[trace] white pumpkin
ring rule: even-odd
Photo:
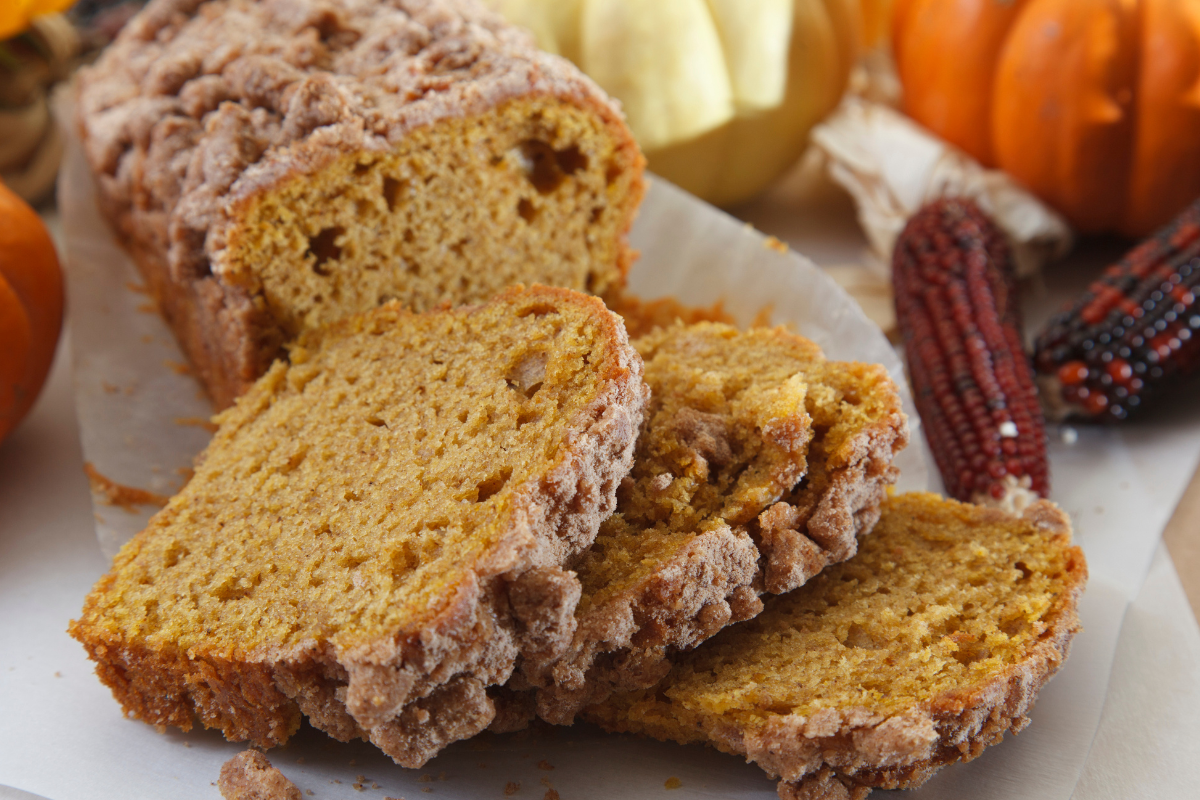
[[[568,58],[621,101],[632,130],[647,157],[651,170],[711,202],[727,206],[751,198],[794,163],[807,144],[808,131],[839,101],[857,54],[862,0],[546,0],[490,0],[511,21],[530,29],[542,48]]]

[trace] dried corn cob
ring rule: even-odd
[[[1070,309],[1052,319],[1036,341],[1035,364],[1047,403],[1053,412],[1064,416],[1071,414],[1107,421],[1120,421],[1200,364],[1200,308],[1196,296],[1200,289],[1200,199],[1161,230],[1132,250],[1094,282]]]
[[[1024,352],[1011,259],[1002,234],[971,201],[948,199],[931,203],[914,215],[897,241],[893,258],[893,279],[898,325],[904,337],[909,373],[925,432],[948,492],[957,499],[1016,506],[1049,492],[1044,423],[1031,368]]]

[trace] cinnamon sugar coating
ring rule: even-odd
[[[816,345],[781,328],[740,332],[726,324],[706,322],[662,328],[633,342],[645,360],[651,396],[629,477],[620,486],[616,513],[603,523],[595,543],[576,565],[584,591],[575,615],[579,623],[570,650],[553,660],[527,657],[509,689],[536,688],[536,713],[547,721],[568,725],[583,706],[603,700],[612,691],[649,687],[667,672],[674,652],[690,649],[732,623],[751,618],[763,608],[758,594],[793,589],[826,566],[854,555],[856,538],[874,523],[885,486],[895,481],[891,459],[906,442],[907,426],[894,385],[880,367],[827,361]]]
[[[620,284],[632,258],[625,237],[643,191],[641,156],[615,105],[570,63],[536,50],[528,37],[471,0],[154,0],[80,79],[78,106],[86,153],[97,178],[103,210],[134,257],[200,377],[219,406],[226,406],[281,354],[281,345],[303,331],[394,299],[418,310],[486,299],[508,285],[536,282],[598,293]]]
[[[584,713],[608,730],[634,732],[685,742],[709,742],[723,751],[743,755],[780,779],[779,794],[785,800],[859,800],[872,788],[915,788],[948,763],[971,760],[1009,731],[1020,732],[1039,690],[1064,662],[1079,624],[1076,608],[1088,574],[1082,550],[1072,545],[1068,517],[1046,500],[1033,504],[1019,517],[922,493],[888,498],[873,533],[862,540],[857,557],[827,569],[800,589],[771,599],[757,619],[727,630],[690,653],[678,657],[671,673],[652,689],[618,695]]]
[[[291,366],[280,362],[228,411],[187,486],[116,557],[112,570],[97,583],[70,632],[86,649],[127,714],[153,724],[190,729],[194,716],[229,737],[265,747],[286,742],[304,716],[337,739],[367,738],[404,766],[418,767],[446,745],[484,729],[496,713],[485,688],[508,680],[518,656],[561,652],[571,642],[580,584],[564,566],[591,544],[601,520],[612,512],[617,484],[628,470],[645,395],[641,363],[619,320],[598,301],[566,289],[511,289],[484,306],[414,315],[393,304],[302,336],[291,352]]]

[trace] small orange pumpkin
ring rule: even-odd
[[[1192,0],[897,0],[893,16],[893,43],[907,114],[987,165],[1003,169],[1063,213],[1083,232],[1115,231],[1140,238],[1161,225],[1200,194],[1200,3]]]
[[[62,323],[64,301],[62,276],[52,239],[38,215],[0,181],[0,442],[19,423],[33,404],[47,376],[55,351]]]

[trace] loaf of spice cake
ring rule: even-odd
[[[591,544],[602,519],[612,513],[617,485],[628,471],[646,394],[641,362],[619,319],[596,298],[561,288],[509,289],[486,305],[414,314],[393,303],[309,332],[218,420],[219,427],[188,483],[115,558],[112,570],[97,583],[69,632],[83,644],[126,714],[161,727],[191,728],[194,716],[229,737],[265,747],[286,742],[305,714],[314,726],[341,740],[367,738],[403,766],[418,767],[447,744],[484,730],[495,713],[485,688],[507,681],[519,656],[548,658],[570,646],[580,585],[566,566]]]
[[[152,0],[93,66],[81,71],[78,92],[79,125],[104,212],[137,264],[198,375],[219,408],[229,406],[301,332],[393,300],[416,310],[485,300],[508,285],[540,283],[599,294],[621,284],[633,256],[625,238],[643,193],[643,159],[616,105],[568,61],[537,51],[528,36],[470,0]]]
[[[1068,517],[1048,501],[1036,501],[1020,515],[917,493],[888,498],[873,533],[863,539],[855,558],[827,569],[800,589],[768,600],[764,611],[750,622],[731,627],[689,653],[680,655],[670,673],[651,689],[616,695],[583,713],[609,731],[633,732],[681,742],[704,742],[754,762],[779,779],[782,800],[860,800],[872,790],[917,787],[945,765],[974,758],[1009,732],[1021,731],[1039,690],[1063,664],[1079,624],[1077,608],[1088,574],[1083,552],[1072,544]]]
[[[630,474],[619,487],[616,513],[602,524],[596,541],[574,566],[584,589],[576,614],[578,625],[570,648],[555,657],[525,656],[504,700],[512,707],[498,725],[520,726],[523,711],[555,724],[569,724],[579,710],[613,692],[652,686],[669,668],[674,653],[694,647],[730,624],[753,617],[763,607],[758,595],[793,590],[827,566],[854,555],[858,536],[874,525],[886,489],[898,476],[891,460],[907,442],[907,423],[896,387],[881,366],[829,361],[815,344],[782,328],[741,331],[727,324],[704,322],[664,327],[633,341],[645,363],[645,377],[651,393]]]

